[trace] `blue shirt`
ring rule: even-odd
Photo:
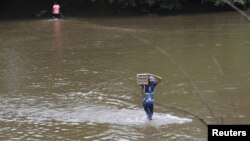
[[[154,92],[156,85],[156,83],[155,82],[151,82],[151,84],[149,85],[142,86],[142,89],[146,88],[145,89],[145,94],[143,100],[143,102],[153,102],[154,100]]]

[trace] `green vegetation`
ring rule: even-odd
[[[73,0],[75,1],[67,0],[61,0],[61,3],[66,3],[78,9],[87,9],[91,7],[96,8],[101,8],[113,10],[116,12],[122,11],[123,10],[127,10],[125,11],[131,10],[146,13],[171,12],[183,10],[188,11],[186,12],[196,9],[205,10],[203,9],[210,10],[215,10],[231,9],[226,3],[226,1],[233,3],[239,7],[243,9],[245,9],[248,7],[250,0]]]
[[[220,6],[225,4],[225,0],[80,0],[81,2],[85,2],[89,1],[94,3],[111,4],[121,5],[124,7],[144,8],[154,8],[172,10],[177,10],[181,9],[187,5],[193,4],[195,5],[212,4],[215,6]],[[229,1],[236,4],[241,5],[246,5],[250,0],[227,0]]]
[[[211,2],[215,4],[216,5],[221,5],[225,4],[225,2],[226,0],[201,0],[202,3],[207,2]],[[230,2],[243,5],[247,4],[248,1],[249,3],[250,0],[228,0]]]
[[[105,11],[113,13],[125,12],[124,13],[128,12],[135,13],[133,12],[150,13],[164,13],[180,11],[189,12],[189,11],[193,12],[201,10],[209,11],[212,10],[227,10],[229,9],[234,10],[226,4],[226,1],[229,1],[237,6],[242,9],[246,9],[250,4],[250,0],[37,0],[34,4],[34,0],[0,0],[0,11],[5,12],[11,10],[22,9],[22,11],[33,12],[31,8],[39,10],[42,9],[51,9],[51,5],[53,4],[53,1],[57,1],[62,7],[63,11],[73,12],[80,13],[86,13],[89,11]]]

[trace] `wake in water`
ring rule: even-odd
[[[63,19],[53,18],[55,19],[50,19],[46,21],[52,22],[50,21],[63,21]]]
[[[62,108],[55,109],[41,108],[30,108],[28,107],[24,108],[20,108],[12,111],[16,116],[12,118],[7,120],[8,121],[16,121],[34,123],[44,123],[52,121],[61,122],[65,124],[78,124],[82,123],[95,124],[113,124],[117,125],[136,126],[142,126],[149,122],[153,126],[158,127],[163,125],[174,124],[181,124],[193,121],[192,119],[179,117],[168,114],[159,113],[155,113],[152,121],[148,121],[145,115],[144,111],[137,109],[117,109],[110,107],[81,107],[77,107],[68,109]],[[2,111],[0,117],[0,121],[5,121],[5,115],[6,117],[11,109],[7,108],[8,111]]]

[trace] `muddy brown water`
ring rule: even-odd
[[[166,140],[177,141],[196,141],[207,140],[207,128],[201,119],[208,124],[249,124],[250,108],[249,92],[250,88],[250,67],[249,63],[250,45],[250,23],[234,11],[225,13],[202,14],[179,16],[160,16],[101,18],[74,18],[66,17],[62,20],[42,19],[31,20],[5,21],[0,21],[0,140],[76,140],[93,141],[106,140],[129,141],[146,140],[161,141]],[[152,121],[147,120],[141,104],[141,99],[137,96],[139,89],[136,83],[136,74],[148,72],[160,75],[163,79],[156,89],[155,103],[155,113]]]

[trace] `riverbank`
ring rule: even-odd
[[[131,16],[157,16],[182,15],[193,14],[210,13],[219,12],[234,11],[234,9],[228,5],[215,6],[215,5],[211,3],[203,4],[188,3],[186,6],[179,10],[173,10],[154,8],[143,8],[139,9],[132,7],[121,7],[120,5],[104,4],[98,4],[88,3],[76,5],[71,2],[66,3],[61,3],[61,10],[62,14],[66,17],[117,17],[126,16],[124,17]],[[38,1],[34,4],[25,0],[28,2],[24,3],[19,1],[10,1],[2,4],[0,8],[0,20],[9,19],[25,19],[30,18],[28,19],[47,18],[52,17],[51,10],[53,3],[50,1]],[[243,10],[247,10],[248,6],[236,5]]]

